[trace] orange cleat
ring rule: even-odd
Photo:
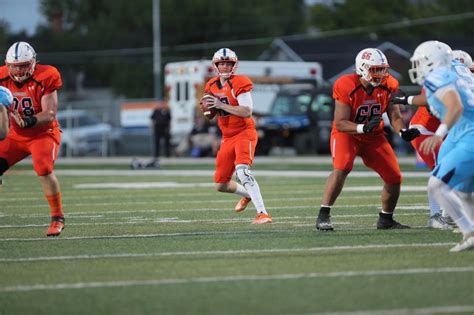
[[[248,204],[250,203],[251,199],[252,198],[242,197],[239,201],[235,207],[235,211],[237,212],[241,212],[245,210]]]
[[[270,215],[268,214],[262,213],[258,213],[257,217],[256,218],[252,223],[253,224],[259,224],[272,223],[272,219]]]
[[[51,223],[49,227],[48,226],[47,234],[45,234],[49,237],[50,236],[59,236],[64,228],[65,224],[65,220],[64,217],[55,216],[57,217],[52,217]]]

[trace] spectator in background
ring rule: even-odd
[[[6,88],[2,86],[0,86],[0,140],[1,140],[5,139],[8,133],[9,127],[9,119],[8,112],[9,114],[9,109],[13,102],[13,97],[9,89]]]
[[[0,85],[10,89],[14,97],[14,104],[11,108],[11,127],[6,139],[0,142],[0,177],[4,174],[8,169],[31,154],[34,168],[40,181],[44,195],[50,205],[51,221],[46,233],[47,236],[58,236],[64,228],[65,220],[63,212],[62,201],[59,183],[54,173],[54,163],[56,159],[61,141],[60,131],[56,117],[58,105],[58,91],[62,85],[61,75],[55,67],[48,65],[37,64],[36,54],[32,46],[25,42],[16,42],[9,49],[6,55],[5,66],[0,67]]]
[[[219,143],[220,137],[218,133],[218,128],[214,125],[209,122],[209,120],[205,119],[203,115],[199,114],[196,115],[195,124],[193,128],[189,137],[189,141],[190,155],[193,157],[197,157],[216,156],[219,147]]]
[[[148,167],[159,167],[159,157],[161,152],[162,138],[163,140],[164,147],[164,151],[166,157],[170,157],[171,150],[170,141],[170,127],[171,117],[169,108],[165,105],[160,104],[155,108],[150,117],[153,131],[153,160],[146,165]]]

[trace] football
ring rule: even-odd
[[[216,115],[217,113],[217,109],[213,108],[208,108],[208,106],[205,101],[205,99],[211,97],[215,97],[214,95],[210,93],[207,93],[201,98],[200,103],[200,108],[204,116],[209,119],[213,119]]]

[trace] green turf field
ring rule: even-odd
[[[212,175],[178,175],[157,171],[144,175],[138,171],[135,175],[122,166],[115,167],[120,171],[88,176],[58,170],[66,216],[66,228],[59,238],[52,239],[44,237],[49,219],[49,209],[42,195],[38,180],[25,166],[4,176],[5,187],[0,195],[0,314],[328,314],[474,314],[474,251],[449,254],[448,249],[460,240],[460,235],[449,231],[429,230],[425,227],[428,215],[425,187],[427,180],[426,172],[405,179],[395,219],[413,226],[411,230],[379,231],[374,228],[380,205],[381,179],[349,176],[344,190],[332,211],[335,233],[315,232],[314,223],[321,199],[326,177],[310,176],[308,165],[286,167],[280,162],[275,168],[281,170],[306,170],[308,177],[275,174],[259,177],[259,164],[255,171],[266,205],[274,220],[272,225],[254,226],[250,224],[256,215],[253,206],[242,213],[234,213],[232,209],[238,200],[238,196],[214,192],[212,185]],[[330,169],[328,165],[314,165],[314,170]],[[169,165],[162,171],[180,169],[175,165]],[[261,170],[272,170],[272,165],[261,165]],[[194,168],[210,170],[210,164]],[[406,165],[401,169],[413,171],[413,167]]]

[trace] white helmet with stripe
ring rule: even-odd
[[[218,75],[224,79],[227,79],[234,74],[237,68],[238,64],[238,60],[237,56],[235,52],[228,48],[222,48],[215,52],[215,53],[212,59],[212,63],[215,70]],[[217,66],[219,62],[224,62],[226,61],[230,61],[234,63],[234,64],[230,72],[225,73],[221,73],[218,68],[218,66]]]
[[[22,82],[29,78],[33,74],[36,64],[36,55],[35,51],[31,45],[25,42],[15,42],[8,50],[6,56],[5,64],[7,65],[9,74],[12,79],[18,82]]]

